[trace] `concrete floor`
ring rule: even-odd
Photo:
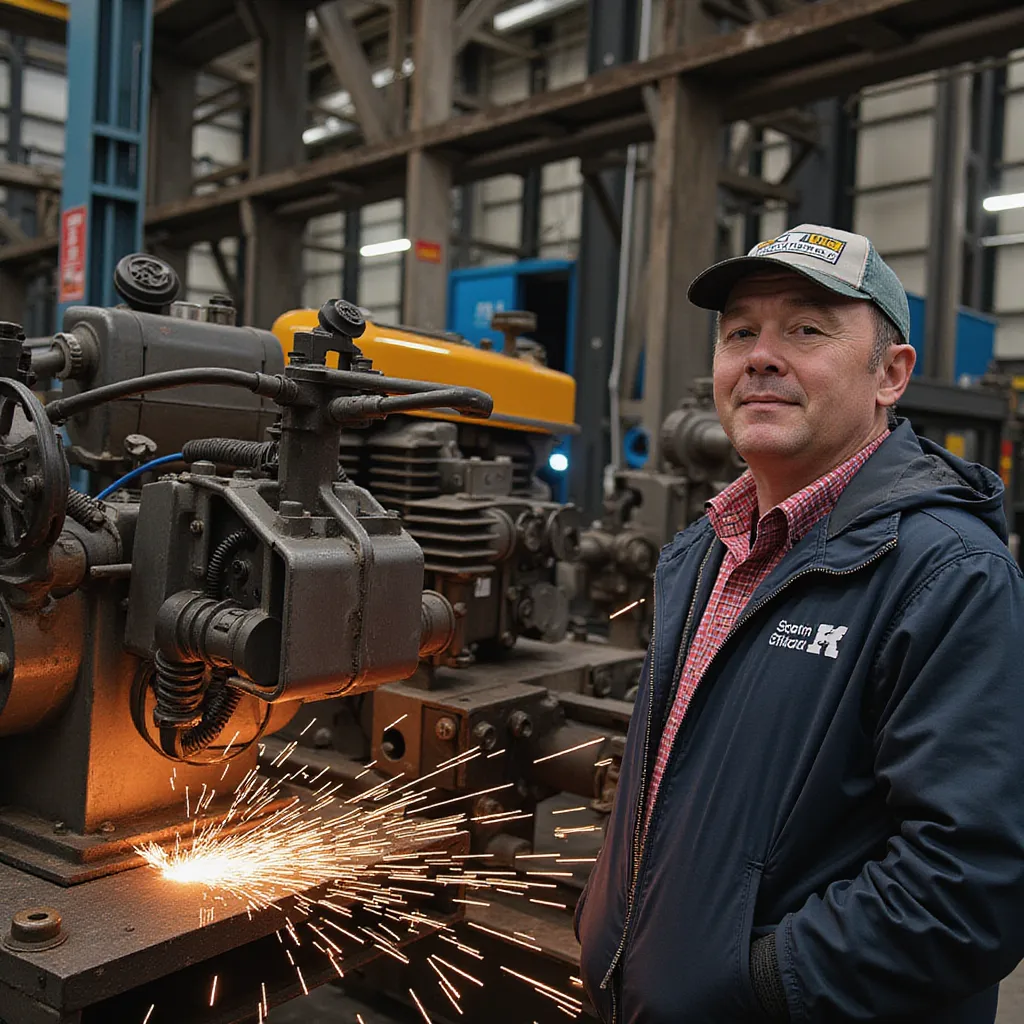
[[[1001,985],[997,1024],[1024,1024],[1024,963]]]

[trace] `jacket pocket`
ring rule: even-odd
[[[751,1020],[765,1020],[765,1015],[752,983],[750,966],[750,950],[754,937],[754,918],[763,870],[763,864],[751,861],[747,864],[744,877],[742,903],[738,929],[734,945],[734,960],[738,974],[737,978],[739,989],[751,1014]]]

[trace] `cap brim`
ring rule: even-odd
[[[786,271],[801,275],[832,292],[846,297],[871,301],[871,297],[862,291],[832,276],[816,270],[795,265],[785,260],[768,256],[742,256],[729,259],[714,265],[694,279],[688,290],[688,298],[695,305],[701,308],[722,312],[732,290],[739,281],[758,271],[765,272]]]

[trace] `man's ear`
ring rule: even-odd
[[[902,396],[909,384],[916,361],[916,352],[912,345],[902,344],[890,347],[883,363],[884,373],[879,383],[876,398],[878,405],[887,408],[895,405]]]

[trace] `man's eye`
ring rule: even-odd
[[[797,332],[805,336],[812,336],[821,335],[822,331],[818,328],[814,326],[805,324],[800,326]]]
[[[754,332],[747,328],[739,328],[730,332],[726,337],[730,340],[743,340],[748,338],[755,337]]]

